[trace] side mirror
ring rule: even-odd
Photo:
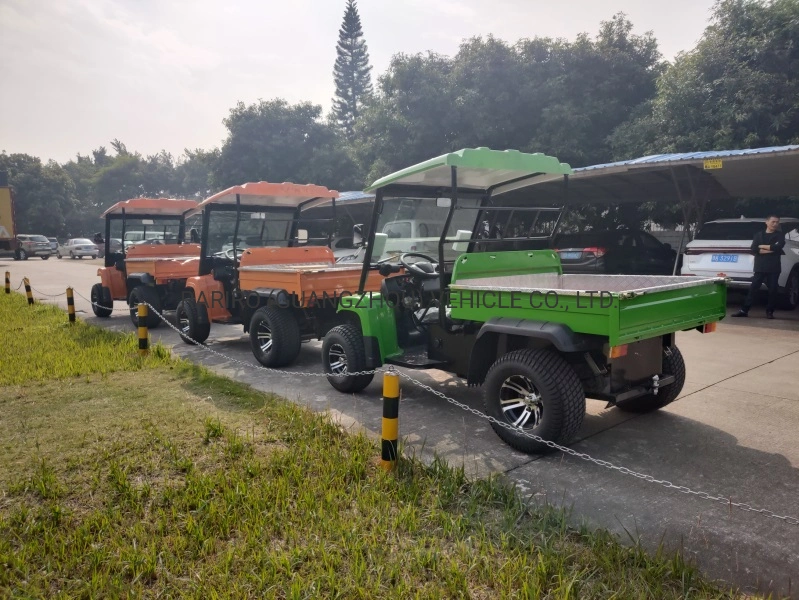
[[[452,203],[451,198],[446,197],[436,198],[436,206],[439,208],[450,208]]]
[[[452,245],[452,250],[458,252],[464,252],[468,251],[468,241],[455,241]],[[457,230],[456,236],[456,240],[470,240],[471,236],[471,231],[467,230]]]
[[[297,239],[299,244],[307,244],[308,240],[308,231],[305,229],[299,229],[297,232]]]
[[[381,258],[385,250],[388,239],[388,235],[383,233],[376,233],[372,249],[372,261],[376,261]]]
[[[353,239],[352,244],[354,248],[357,248],[363,246],[363,224],[355,224],[353,227]]]

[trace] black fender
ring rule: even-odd
[[[251,298],[258,297],[260,305],[273,305],[279,308],[288,308],[292,306],[292,295],[284,289],[272,288],[257,288],[259,289],[243,292],[244,299],[247,306],[255,310],[256,308],[254,300],[251,302]]]
[[[155,278],[151,274],[147,273],[129,273],[126,278],[127,280],[129,289],[131,289],[137,285],[141,284],[144,285],[155,285],[156,283]]]
[[[552,347],[560,352],[567,353],[588,352],[594,350],[602,349],[607,340],[604,336],[577,333],[564,324],[547,321],[539,321],[505,317],[494,317],[485,322],[479,330],[470,356],[467,381],[471,385],[482,383],[490,367],[500,355],[519,348],[537,348]]]
[[[241,318],[245,334],[249,332],[250,321],[253,315],[260,307],[267,306],[272,306],[283,309],[288,309],[293,306],[292,295],[284,289],[272,288],[257,288],[259,289],[242,292],[242,307]]]

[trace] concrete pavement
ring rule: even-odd
[[[682,331],[676,338],[687,363],[687,381],[680,398],[661,412],[637,416],[605,408],[605,403],[589,399],[586,420],[572,449],[654,477],[784,515],[799,516],[799,313],[777,312],[775,321],[765,321],[763,306],[757,306],[747,319],[725,319],[713,335]],[[669,549],[682,548],[708,575],[748,589],[787,595],[790,583],[799,581],[799,526],[678,492],[561,453],[540,457],[515,452],[498,438],[486,421],[402,380],[400,428],[406,451],[429,461],[435,452],[474,477],[503,471],[535,500],[571,507],[573,520],[607,528],[628,541],[630,535],[652,550],[662,541]],[[323,377],[300,378],[259,371],[240,326],[213,325],[207,347],[253,366],[247,367],[212,354],[203,348],[183,344],[175,333],[163,325],[151,331],[153,342],[159,339],[179,355],[204,364],[220,373],[320,411],[328,411],[342,422],[379,436],[381,416],[379,377],[361,395],[338,394]],[[26,275],[41,294],[60,294],[68,284],[88,299],[99,261],[31,260],[26,262],[0,261],[0,270],[12,272],[12,288]],[[441,371],[405,372],[475,409],[482,409],[481,391]],[[121,302],[111,319],[95,319],[87,302],[76,294],[76,304],[80,317],[102,326],[129,332],[134,328]],[[318,341],[304,344],[298,362],[286,370],[321,373]],[[65,297],[34,296],[66,306]]]

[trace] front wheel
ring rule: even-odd
[[[544,442],[536,440],[525,434],[532,434],[544,440],[562,445],[568,442],[580,430],[586,409],[585,395],[581,382],[573,368],[558,354],[551,350],[521,349],[506,354],[498,359],[490,368],[484,384],[484,402],[486,413],[503,425],[492,422],[492,426],[499,437],[512,447],[526,453],[542,453],[552,450]]]
[[[356,326],[349,324],[343,324],[333,328],[325,335],[322,348],[323,366],[329,382],[334,388],[342,392],[349,393],[360,392],[370,384],[375,374],[347,375],[347,373],[366,371],[366,361],[362,335],[360,331]]]
[[[19,252],[19,259],[22,260],[28,260],[28,256],[27,252],[23,249],[20,249]]]
[[[187,344],[201,343],[205,342],[209,335],[211,323],[199,323],[199,314],[196,302],[193,298],[186,298],[178,303],[176,310],[176,318],[180,332],[181,339]]]
[[[62,259],[62,255],[59,253],[58,252],[57,257],[59,260]]]
[[[663,348],[663,375],[674,375],[675,382],[658,390],[657,394],[652,393],[617,403],[618,408],[624,411],[639,413],[647,412],[659,409],[674,401],[681,392],[685,382],[686,370],[684,360],[679,349],[675,346]]]
[[[104,288],[101,283],[96,283],[91,289],[90,298],[92,305],[92,310],[97,317],[106,318],[111,316],[113,308],[113,301],[110,296],[110,292],[108,288]]]
[[[249,326],[249,331],[252,351],[258,362],[267,367],[276,367],[288,365],[295,360],[300,351],[301,345],[301,339],[299,327],[295,318],[291,311],[272,307],[262,307],[254,313]]]
[[[144,285],[139,285],[132,290],[129,297],[130,316],[134,326],[138,326],[138,306],[141,302],[149,304],[145,323],[148,328],[153,329],[160,325],[161,319],[157,313],[162,313],[160,298],[155,288]]]
[[[41,256],[42,260],[46,260],[49,259],[50,256],[48,255],[46,256]]]

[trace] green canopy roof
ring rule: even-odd
[[[457,167],[457,176],[458,188],[485,192],[529,176],[529,184],[537,180],[536,176],[552,176],[559,177],[572,174],[572,169],[568,164],[560,162],[557,158],[540,153],[523,153],[517,150],[493,150],[483,147],[474,149],[464,149],[443,155],[403,169],[378,180],[364,191],[369,192],[391,185],[397,185],[414,187],[451,187],[451,167]]]

